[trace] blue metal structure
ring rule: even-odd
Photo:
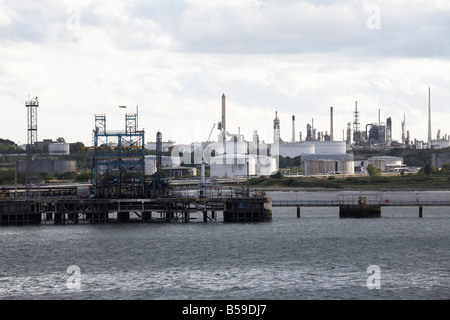
[[[99,198],[110,197],[120,198],[125,197],[129,198],[145,196],[145,135],[144,130],[137,130],[137,114],[126,114],[125,125],[125,131],[106,131],[106,115],[95,115],[95,128],[93,134],[93,173],[94,195]]]

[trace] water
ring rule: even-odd
[[[182,299],[245,300],[260,299],[283,300],[338,299],[450,299],[450,207],[425,207],[422,219],[418,218],[418,207],[404,208],[383,208],[380,219],[338,219],[338,208],[302,208],[300,220],[296,216],[296,208],[273,208],[273,221],[265,223],[229,224],[221,222],[221,213],[217,222],[202,223],[201,217],[190,224],[126,224],[4,227],[0,228],[0,299]],[[313,199],[334,198],[343,192],[269,192],[274,199]],[[450,192],[396,192],[396,198],[423,197],[427,199],[449,197]],[[379,289],[369,289],[367,268],[372,265],[380,267]],[[79,287],[71,285],[67,268],[73,265],[80,267]],[[393,193],[382,193],[381,197],[393,197]]]

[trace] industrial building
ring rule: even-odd
[[[163,141],[162,144],[162,152],[170,152],[176,144],[174,141],[170,141]],[[152,151],[156,151],[157,146],[157,142],[149,142],[145,144],[145,149]]]
[[[450,153],[433,153],[431,156],[431,165],[435,168],[441,168],[443,164],[445,164],[450,163]]]
[[[296,141],[295,124],[295,116],[292,116],[292,137],[291,142],[286,142],[281,139],[279,134],[280,128],[280,121],[276,112],[274,122],[274,143],[278,148],[280,156],[294,158],[300,156],[304,175],[321,175],[335,173],[354,174],[354,159],[352,153],[347,153],[347,145],[345,141],[334,141],[333,107],[330,108],[330,133],[317,133],[313,125],[308,124],[306,140],[302,141]]]
[[[254,130],[253,141],[246,141],[244,137],[240,132],[236,133],[231,133],[226,130],[226,98],[224,94],[222,96],[222,117],[217,127],[220,132],[218,136],[218,141],[202,143],[193,143],[189,145],[176,145],[172,150],[172,159],[177,158],[181,164],[201,164],[203,158],[210,167],[210,177],[231,177],[246,176],[248,168],[248,174],[252,176],[258,175],[263,175],[267,176],[276,173],[278,169],[278,148],[274,149],[272,145],[260,141],[257,132]]]
[[[65,155],[69,155],[70,153],[70,145],[67,143],[61,143],[57,142],[55,143],[51,143],[48,145],[49,155],[54,156]]]
[[[46,172],[52,175],[58,174],[62,174],[68,172],[77,172],[76,160],[65,160],[43,159],[38,160],[23,160],[19,161],[18,166],[18,172],[32,172],[37,174]]]
[[[210,177],[225,177],[230,178],[237,177],[252,176],[268,176],[276,173],[278,169],[276,158],[265,156],[260,156],[244,154],[226,154],[211,158],[210,171]]]
[[[156,171],[157,173],[157,162],[158,160],[156,155],[147,155],[144,160],[145,162],[145,175],[153,175]],[[165,156],[161,156],[161,169],[171,168],[175,168],[180,167],[180,158],[178,157]]]
[[[161,172],[163,172],[165,176],[174,178],[181,177],[188,177],[197,176],[197,168],[193,167],[184,167],[178,166],[176,167],[163,167],[161,168]]]
[[[372,164],[383,172],[390,172],[397,171],[403,168],[404,168],[403,159],[402,157],[382,156],[378,156],[376,157],[371,157],[366,160],[363,161],[364,165],[364,171],[367,171],[368,166]]]
[[[304,175],[313,175],[336,174],[354,174],[354,161],[338,160],[327,160],[319,159],[315,160],[309,159],[302,162],[302,166]]]
[[[447,134],[441,135],[440,128],[437,132],[436,139],[432,139],[431,103],[431,88],[428,88],[428,124],[427,141],[423,141],[410,138],[409,130],[406,129],[406,118],[405,114],[401,123],[401,141],[394,140],[392,135],[393,123],[391,117],[387,117],[386,122],[381,122],[380,108],[378,114],[378,122],[367,124],[361,128],[357,100],[355,103],[355,109],[353,115],[353,133],[351,127],[352,123],[348,122],[347,137],[346,142],[354,148],[388,149],[391,148],[404,148],[408,147],[416,149],[440,149],[450,147],[450,139]]]

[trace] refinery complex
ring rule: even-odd
[[[221,118],[213,127],[206,142],[186,144],[177,144],[172,141],[163,141],[162,133],[158,131],[155,142],[145,142],[145,132],[137,127],[138,114],[126,114],[124,131],[116,130],[110,134],[106,129],[106,115],[95,115],[92,146],[86,148],[94,151],[93,167],[94,179],[100,179],[111,170],[124,170],[119,174],[140,175],[141,179],[158,171],[165,171],[170,177],[203,176],[206,168],[210,177],[225,178],[272,175],[282,169],[282,173],[300,175],[365,174],[370,163],[384,172],[395,171],[408,171],[400,157],[370,157],[366,159],[355,159],[354,152],[361,149],[386,151],[392,148],[431,149],[442,149],[450,146],[449,136],[441,134],[439,129],[435,140],[431,136],[431,89],[429,89],[428,118],[428,141],[412,140],[407,129],[405,115],[401,124],[401,141],[394,140],[392,136],[392,118],[381,119],[379,109],[377,122],[366,124],[360,123],[360,113],[356,100],[351,122],[347,122],[347,131],[342,133],[342,140],[336,139],[334,127],[333,107],[330,107],[329,132],[317,131],[314,125],[314,119],[306,125],[306,134],[296,128],[295,115],[292,115],[292,135],[290,141],[283,140],[280,136],[280,120],[275,109],[273,122],[268,121],[268,125],[273,124],[273,140],[269,143],[261,141],[256,129],[251,140],[246,140],[241,133],[231,133],[227,131],[226,95],[221,96]],[[19,171],[44,171],[52,174],[76,171],[76,161],[57,158],[69,154],[69,144],[64,141],[37,140],[37,111],[40,103],[37,99],[26,101],[28,130],[27,153],[31,155],[39,150],[48,150],[48,159],[35,159],[31,156],[18,164]],[[296,172],[280,167],[279,158],[300,158]],[[144,149],[154,151],[154,155],[145,154]],[[109,162],[105,159],[116,159]]]

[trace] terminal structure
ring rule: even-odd
[[[144,130],[138,130],[137,125],[137,114],[126,114],[125,119],[125,131],[108,131],[106,125],[106,115],[95,115],[95,128],[93,134],[94,138],[93,153],[93,177],[94,193],[96,197],[141,197],[145,195],[145,135]]]

